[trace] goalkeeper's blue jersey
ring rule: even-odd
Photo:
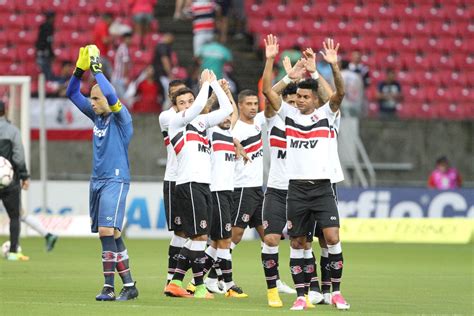
[[[119,112],[114,113],[104,116],[94,115],[93,119],[94,123],[93,134],[93,161],[92,180],[101,179],[107,179],[128,182],[130,181],[130,176],[128,154],[128,148],[133,132],[132,117],[124,105]]]
[[[91,180],[105,180],[125,182],[130,182],[130,176],[128,156],[128,148],[133,132],[132,117],[125,106],[121,106],[119,111],[110,113],[106,115],[97,115],[92,109],[91,102],[80,93],[80,80],[73,75],[68,85],[67,95],[76,106],[80,110],[94,122],[93,135],[93,167]],[[101,74],[95,76],[101,86],[101,90],[106,92],[103,94],[110,97],[109,104],[120,104],[113,89],[103,75]]]

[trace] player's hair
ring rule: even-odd
[[[176,79],[174,80],[173,80],[169,83],[168,92],[169,94],[170,89],[173,87],[181,85],[186,85],[186,82],[184,80]]]
[[[210,112],[218,110],[220,107],[218,100],[215,100],[211,106],[210,111]]]
[[[299,82],[297,86],[298,89],[307,89],[312,90],[312,91],[314,95],[317,95],[318,86],[318,82],[315,79],[309,78]]]
[[[296,94],[297,90],[298,87],[297,87],[296,83],[292,82],[288,84],[282,92],[282,97],[287,97],[287,96],[292,94]]]
[[[244,90],[242,90],[238,95],[238,103],[242,103],[245,98],[250,96],[254,96],[258,97],[258,95],[254,90],[246,89]]]
[[[189,93],[193,95],[194,98],[195,96],[195,94],[190,88],[186,87],[180,89],[173,94],[171,100],[173,105],[176,105],[176,101],[178,96],[184,95]]]

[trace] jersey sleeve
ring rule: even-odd
[[[224,91],[220,86],[217,81],[212,81],[211,85],[213,89],[216,94],[220,108],[208,114],[204,115],[205,122],[204,122],[207,128],[218,125],[228,116],[232,113],[233,109],[232,105],[229,99]]]
[[[339,112],[339,110],[335,112],[333,112],[329,104],[331,102],[329,101],[322,106],[316,110],[316,111],[329,119],[331,123],[335,120]]]
[[[286,118],[288,116],[293,116],[298,110],[284,101],[282,100],[280,109],[279,109],[277,113],[284,122]]]
[[[119,108],[118,112],[113,112],[113,115],[115,115],[117,119],[117,120],[121,125],[130,124],[128,123],[132,122],[132,118],[127,108],[126,107],[121,105],[120,100],[119,100],[116,102],[120,104],[120,110]]]
[[[66,95],[80,111],[88,117],[93,121],[95,114],[92,109],[90,102],[86,97],[84,97],[80,91],[80,79],[73,75],[72,75],[70,80],[66,91]]]
[[[159,123],[161,131],[167,131],[169,128],[170,119],[171,119],[173,112],[172,112],[168,110],[163,112],[159,115]]]
[[[170,121],[170,129],[178,129],[185,126],[198,116],[201,112],[206,104],[208,96],[209,88],[209,82],[204,82],[198,95],[191,106],[187,110],[177,113],[177,115],[174,115]]]

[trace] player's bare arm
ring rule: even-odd
[[[345,93],[344,87],[344,83],[342,77],[341,72],[337,63],[338,59],[337,53],[339,48],[339,43],[336,45],[334,45],[334,40],[329,38],[323,44],[324,49],[320,52],[327,63],[330,64],[333,74],[335,85],[336,90],[334,94],[330,98],[329,103],[332,111],[337,112],[344,97]]]
[[[233,142],[235,147],[235,151],[236,159],[242,158],[245,165],[247,162],[251,162],[251,160],[248,156],[245,150],[238,139],[234,138],[233,137]]]
[[[264,113],[266,117],[271,117],[275,114],[271,112],[280,110],[282,100],[280,96],[273,90],[271,85],[274,61],[279,51],[279,46],[277,37],[271,34],[265,39],[265,45],[266,61],[264,70],[263,75],[263,92],[269,102],[266,106]]]
[[[237,105],[234,99],[228,83],[226,79],[222,79],[218,81],[220,82],[219,83],[226,94],[232,105],[233,110],[231,118],[231,130],[234,127],[239,117],[239,115]]]
[[[333,94],[334,92],[331,87],[328,83],[318,72],[316,66],[316,55],[312,49],[313,48],[308,48],[303,52],[304,58],[305,56],[304,62],[305,68],[310,74],[312,78],[318,81],[318,98],[321,105],[326,103]]]

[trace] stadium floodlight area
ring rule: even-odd
[[[4,90],[7,91],[7,97],[1,93],[0,94],[0,98],[4,99],[7,107],[7,118],[16,126],[20,129],[25,152],[25,161],[28,168],[31,168],[30,153],[30,119],[29,106],[30,102],[31,80],[31,76],[0,76],[0,92],[3,86],[9,88]],[[28,201],[27,191],[22,193],[22,206],[24,209],[28,209],[27,201]],[[18,87],[20,92],[18,94]]]

